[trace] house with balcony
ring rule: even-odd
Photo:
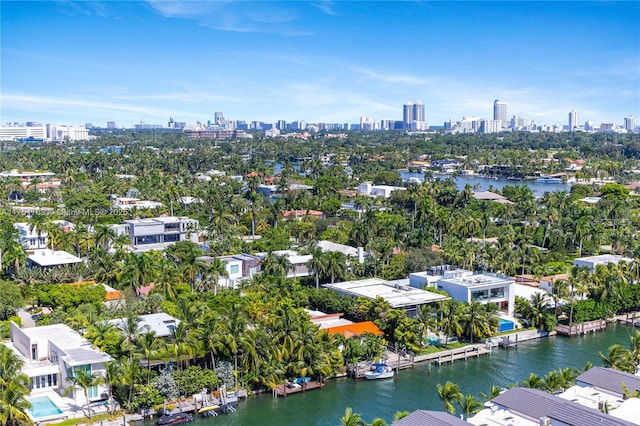
[[[465,302],[470,303],[476,301],[483,304],[494,303],[498,305],[499,310],[513,317],[515,306],[515,282],[512,278],[498,274],[488,273],[475,273],[469,270],[459,270],[444,271],[442,276],[436,281],[436,287],[440,290],[444,290],[454,299],[460,302]]]
[[[260,257],[244,254],[238,254],[236,255],[220,256],[216,257],[223,262],[228,275],[227,277],[219,276],[218,286],[236,289],[234,288],[238,288],[242,281],[249,279],[261,271]],[[202,256],[198,258],[209,265],[215,257],[210,256]]]
[[[27,222],[14,223],[14,228],[16,228],[19,234],[18,240],[25,250],[34,250],[46,248],[48,244],[48,233],[45,229],[39,233],[31,227],[31,224]],[[64,232],[69,232],[75,230],[75,224],[64,220],[54,220],[49,222],[56,225]]]
[[[168,216],[164,217],[125,220],[123,224],[111,225],[118,235],[127,235],[130,239],[130,244],[135,252],[139,253],[154,250],[163,250],[170,245],[180,241],[190,241],[198,244],[199,239],[198,228],[199,221],[185,217]]]
[[[20,328],[16,323],[11,322],[10,327],[11,341],[3,343],[14,351],[24,363],[21,371],[30,378],[31,395],[62,394],[69,385],[67,378],[77,370],[84,370],[91,374],[96,373],[104,376],[106,364],[114,360],[111,356],[97,349],[78,333],[66,325],[58,324],[27,328]],[[91,402],[108,399],[108,388],[104,385],[97,385],[88,389],[88,397]],[[86,404],[82,389],[76,388],[66,396],[74,399],[79,405]]]
[[[308,267],[308,262],[312,259],[313,255],[300,255],[297,251],[293,250],[281,250],[277,251],[273,251],[272,253],[280,256],[285,256],[289,261],[292,265],[293,269],[287,273],[287,278],[291,278],[311,276],[312,274]],[[264,252],[262,253],[256,253],[256,256],[262,260],[269,254]]]

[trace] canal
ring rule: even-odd
[[[355,412],[361,414],[366,422],[371,422],[375,417],[380,417],[390,424],[396,411],[412,411],[418,409],[444,410],[437,395],[436,384],[451,381],[458,384],[464,394],[472,394],[477,397],[480,392],[488,393],[493,383],[503,387],[520,382],[532,372],[542,376],[555,369],[569,367],[582,369],[589,361],[595,366],[602,365],[597,352],[606,353],[608,347],[613,344],[629,345],[629,335],[634,330],[622,325],[610,325],[606,331],[579,337],[553,337],[521,343],[517,347],[507,350],[494,348],[492,354],[438,367],[419,363],[415,368],[400,371],[398,380],[390,379],[374,381],[357,381],[345,378],[327,381],[323,389],[292,395],[285,398],[274,399],[269,395],[262,395],[240,402],[237,412],[212,418],[197,418],[193,425],[332,425],[338,425],[346,407],[352,407]]]

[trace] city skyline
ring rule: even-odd
[[[425,121],[434,126],[466,116],[493,117],[492,100],[497,98],[508,105],[508,120],[517,115],[540,124],[567,124],[567,112],[578,111],[581,121],[623,123],[626,116],[640,116],[640,30],[637,25],[640,7],[637,2],[293,2],[95,2],[2,2],[1,93],[0,122],[34,121],[71,124],[116,122],[125,127],[141,122],[165,123],[169,117],[189,123],[213,121],[215,112],[223,110],[227,119],[270,122],[304,120],[308,122],[357,123],[361,117],[372,117],[376,120],[404,120],[402,106],[410,99],[423,101]],[[558,48],[558,39],[580,40],[571,51]]]

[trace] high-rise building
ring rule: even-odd
[[[527,125],[526,120],[525,118],[517,115],[514,115],[511,120],[511,122],[510,127],[515,130],[520,130],[524,129]]]
[[[416,103],[408,102],[403,106],[403,129],[420,130],[425,130],[427,126],[425,119],[425,109],[424,105],[420,100]]]
[[[498,100],[494,100],[494,108],[493,119],[499,121],[501,128],[506,128],[508,124],[507,115],[508,117],[508,111],[507,104]]]
[[[410,128],[411,123],[415,120],[414,115],[414,110],[413,105],[411,102],[407,102],[403,107],[403,122],[404,128]]]
[[[223,112],[215,112],[214,115],[214,124],[221,125],[224,123],[224,117]]]
[[[414,121],[420,122],[424,122],[425,120],[425,109],[424,104],[420,101],[417,102],[417,103],[413,105],[413,117]]]
[[[572,110],[568,115],[568,130],[571,131],[577,130],[579,128],[578,119],[578,113],[574,110]]]
[[[635,130],[635,125],[634,116],[630,115],[624,118],[624,127],[627,132],[634,132]]]

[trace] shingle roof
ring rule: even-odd
[[[608,391],[616,395],[623,396],[622,386],[623,382],[629,391],[640,390],[640,376],[639,376],[608,368],[598,367],[594,367],[586,371],[576,378],[576,382],[585,384]]]
[[[638,424],[621,419],[616,418],[608,414],[603,413],[598,410],[571,402],[565,402],[562,406],[550,412],[547,417],[571,426],[633,426]]]
[[[504,407],[517,414],[537,420],[563,405],[566,401],[561,399],[543,391],[535,389],[519,387],[515,387],[509,389],[491,400],[496,404]]]
[[[393,426],[469,426],[469,423],[445,412],[421,410],[417,410],[400,420],[393,423]]]

